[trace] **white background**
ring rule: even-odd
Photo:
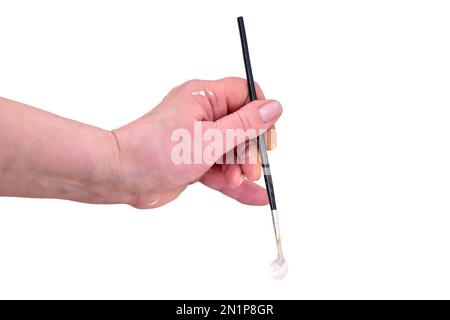
[[[268,275],[268,265],[276,255],[269,208],[243,206],[201,185],[192,186],[175,201],[158,210],[140,211],[124,205],[96,206],[65,201],[0,198],[0,298],[430,298],[450,298],[450,154],[449,150],[450,126],[450,7],[447,1],[245,1],[0,1],[0,96],[16,100],[68,117],[107,129],[118,127],[146,113],[173,87],[191,78],[215,79],[227,76],[245,76],[236,21],[237,15],[245,16],[255,78],[264,88],[267,97],[281,100],[285,113],[278,126],[278,148],[270,156],[279,207],[281,227],[290,273],[284,281],[276,282]]]

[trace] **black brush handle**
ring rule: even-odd
[[[238,23],[240,36],[243,55],[249,92],[249,96],[251,101],[257,100],[256,92],[251,65],[249,52],[248,45],[243,17],[238,17],[237,19]],[[276,210],[276,204],[274,191],[272,179],[265,141],[263,134],[257,138],[259,152],[261,160],[266,188],[271,209],[272,210]]]

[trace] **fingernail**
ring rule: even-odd
[[[267,122],[271,121],[280,115],[282,110],[281,106],[278,102],[274,101],[273,101],[259,108],[259,113],[261,118],[263,122]]]
[[[272,127],[268,129],[266,133],[266,144],[267,150],[271,150],[270,151],[275,149],[277,145],[277,138],[276,131],[275,127]]]

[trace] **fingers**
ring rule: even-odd
[[[234,188],[236,188],[240,186],[243,182],[245,178],[243,174],[242,175],[241,166],[238,164],[232,164],[227,166],[225,171],[224,174],[225,181],[229,187]]]
[[[253,205],[267,205],[268,203],[267,193],[264,188],[251,181],[245,180],[239,188],[230,189],[226,188],[222,189],[220,192],[244,204]]]
[[[255,181],[259,179],[261,175],[261,169],[260,160],[257,147],[256,140],[251,140],[246,144],[245,152],[242,156],[238,156],[239,161],[243,175],[248,179],[252,181]]]
[[[254,164],[250,164],[246,163],[241,165],[241,169],[244,176],[251,181],[257,181],[261,176],[261,167],[259,163]]]
[[[237,110],[250,102],[249,95],[248,84],[246,79],[235,77],[228,77],[213,82],[217,93],[220,96],[224,97],[228,112],[231,113]],[[258,99],[264,100],[265,98],[264,94],[260,86],[255,82],[255,87]]]
[[[226,172],[222,171],[220,167],[216,165],[211,168],[202,178],[200,181],[207,186],[220,192],[242,203],[252,205],[264,205],[268,204],[268,200],[266,190],[253,182],[246,180],[244,180],[240,186],[236,188],[233,188],[228,185],[225,178]]]
[[[271,100],[258,100],[250,103],[230,114],[219,119],[213,123],[213,127],[221,131],[224,138],[233,133],[236,135],[240,132],[244,133],[244,140],[254,139],[263,132],[272,127],[281,115],[282,111],[282,107],[277,101]],[[243,142],[241,136],[240,139],[237,138],[232,141],[226,141],[224,152],[227,152]]]

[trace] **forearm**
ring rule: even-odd
[[[128,195],[118,189],[121,183],[119,172],[120,162],[118,148],[114,137],[111,132],[57,116],[53,114],[6,99],[0,98],[0,196],[8,196],[65,199],[91,203],[109,203],[126,202]]]

